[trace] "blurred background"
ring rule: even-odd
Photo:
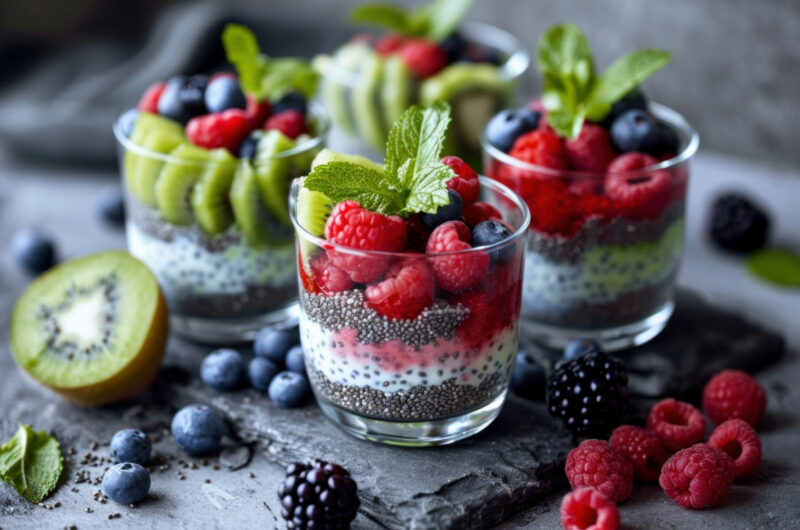
[[[263,48],[268,54],[309,56],[332,50],[356,31],[344,21],[347,9],[361,0],[257,0],[242,2],[179,2],[167,0],[28,0],[0,3],[0,155],[51,163],[114,167],[115,153],[110,124],[118,113],[135,104],[143,90],[153,82],[178,73],[188,74],[212,70],[225,62],[219,38],[222,26],[230,20],[249,24],[258,34]],[[646,46],[667,49],[675,55],[671,64],[645,84],[650,97],[677,109],[700,131],[703,147],[783,164],[800,165],[800,123],[800,2],[793,0],[728,0],[723,2],[707,0],[478,0],[467,18],[487,22],[511,31],[533,52],[541,32],[552,23],[565,20],[579,24],[589,36],[600,69],[622,53]],[[530,97],[538,91],[538,72],[529,70],[522,94]]]

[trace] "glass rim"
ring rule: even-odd
[[[132,151],[138,155],[154,158],[164,162],[186,165],[201,165],[212,164],[217,165],[226,163],[235,164],[240,161],[240,156],[231,154],[234,159],[230,161],[208,160],[201,161],[185,158],[176,157],[169,154],[154,151],[131,141],[122,131],[120,121],[126,110],[121,113],[113,122],[112,129],[117,142],[128,151]],[[309,101],[309,114],[319,123],[319,130],[316,135],[298,144],[291,148],[265,160],[274,160],[292,157],[322,146],[330,133],[331,125],[331,119],[324,107],[315,101]],[[253,163],[258,166],[258,159]]]
[[[462,250],[443,252],[429,255],[424,253],[414,252],[397,252],[357,249],[328,241],[320,237],[312,235],[300,224],[297,218],[297,196],[305,177],[295,178],[292,182],[289,195],[290,217],[295,229],[297,237],[301,237],[306,240],[325,250],[331,249],[347,254],[367,256],[402,258],[408,260],[457,255],[464,255],[479,252],[490,252],[514,244],[521,238],[526,238],[531,219],[530,211],[526,203],[508,187],[497,181],[481,175],[479,177],[481,186],[498,193],[504,198],[510,200],[522,215],[522,220],[508,239],[494,243]]]
[[[659,103],[649,102],[650,111],[659,119],[676,128],[681,135],[689,140],[681,151],[673,157],[644,168],[630,171],[614,173],[633,177],[645,175],[654,171],[670,169],[689,160],[696,152],[700,142],[698,133],[682,115],[673,109]],[[608,173],[592,171],[566,169],[568,170],[556,169],[527,162],[513,157],[490,144],[486,138],[486,129],[480,134],[480,142],[483,152],[493,159],[522,170],[534,172],[547,176],[555,178],[574,177],[604,179]]]

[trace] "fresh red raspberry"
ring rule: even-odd
[[[405,222],[399,216],[387,216],[361,208],[357,201],[347,200],[336,205],[326,223],[325,236],[328,241],[351,249],[396,252],[402,251],[406,243],[407,231]],[[332,263],[347,272],[352,280],[359,283],[367,283],[377,280],[386,270],[390,263],[390,256],[367,256],[329,248],[327,252]]]
[[[326,294],[332,294],[348,290],[352,287],[352,282],[348,274],[331,263],[326,253],[320,253],[313,257],[310,261],[309,265],[311,269],[315,283],[322,292]]]
[[[410,70],[419,78],[425,78],[435,74],[447,66],[448,62],[448,58],[446,52],[439,46],[435,43],[423,38],[414,38],[406,41],[399,50],[399,54]]]
[[[582,216],[575,198],[561,179],[538,179],[528,178],[522,182],[521,193],[529,207],[531,214],[531,223],[535,229],[550,234],[557,234],[569,237],[575,234],[582,224]]]
[[[647,428],[653,432],[662,442],[668,451],[673,452],[690,446],[701,441],[705,433],[705,418],[699,410],[690,404],[670,398],[657,402],[651,409],[646,420]]]
[[[455,172],[456,176],[447,181],[447,187],[454,190],[460,195],[463,205],[468,205],[478,200],[480,193],[480,184],[477,173],[465,162],[460,158],[456,156],[447,156],[442,159],[442,163],[450,167]]]
[[[293,109],[277,113],[268,118],[264,126],[264,130],[277,130],[281,132],[290,139],[295,139],[302,134],[309,132],[306,122],[305,117],[302,112]]]
[[[267,100],[257,100],[249,94],[246,94],[246,113],[251,122],[252,129],[261,128],[271,113],[271,103]]]
[[[633,486],[633,466],[624,456],[616,451],[605,441],[594,439],[584,440],[577,448],[570,451],[566,460],[565,471],[570,484],[573,490],[582,487],[590,487],[596,489],[613,501],[620,502],[624,500],[631,494]]]
[[[313,277],[306,268],[301,252],[297,252],[297,264],[301,285],[309,294],[318,294],[321,292],[319,288],[316,284]]]
[[[704,410],[714,424],[720,424],[727,420],[736,418],[744,420],[756,429],[762,421],[765,414],[767,398],[765,390],[751,375],[739,370],[724,370],[710,379],[704,388],[702,401]]]
[[[378,284],[367,287],[364,294],[367,306],[390,318],[401,319],[415,319],[422,311],[433,303],[435,295],[435,287],[433,275],[424,259],[412,259],[394,263],[389,269],[384,280]]]
[[[761,441],[754,428],[742,419],[732,419],[724,422],[715,429],[708,441],[709,445],[725,452],[735,461],[735,478],[752,475],[760,464],[762,457],[762,450]]]
[[[561,521],[564,530],[617,530],[620,526],[620,516],[616,505],[609,498],[593,488],[579,488],[567,494],[564,498],[560,507]]]
[[[406,245],[407,249],[424,253],[426,248],[428,239],[433,230],[422,221],[421,214],[417,213],[410,216],[406,221],[408,235]]]
[[[734,461],[723,451],[702,443],[698,443],[688,448],[680,450],[669,458],[662,468],[659,483],[669,498],[685,509],[697,509],[714,506],[720,502],[731,488],[734,479],[735,469]]]
[[[138,110],[151,113],[158,114],[158,103],[160,98],[166,87],[166,82],[157,82],[147,88],[137,105]]]
[[[666,449],[658,437],[649,430],[631,425],[622,425],[614,430],[609,441],[612,448],[626,457],[633,465],[635,479],[641,482],[654,483],[658,481],[661,468],[668,456]]]
[[[610,163],[617,155],[612,145],[609,132],[600,125],[585,122],[577,138],[565,140],[564,146],[570,165],[573,169],[600,173],[604,172]]]
[[[452,305],[460,305],[469,310],[468,315],[460,325],[457,331],[459,337],[469,350],[479,350],[487,343],[492,341],[497,330],[501,330],[513,325],[516,320],[519,309],[519,289],[521,282],[517,282],[504,292],[490,295],[488,291],[472,289],[447,296]]]
[[[576,200],[578,210],[581,216],[585,219],[594,218],[598,218],[602,220],[607,220],[613,217],[616,212],[613,202],[607,196],[599,194],[588,193],[579,196]]]
[[[669,202],[672,194],[672,185],[669,173],[663,170],[646,173],[638,172],[643,168],[656,163],[655,159],[648,155],[634,152],[624,154],[614,159],[608,167],[605,182],[605,189],[607,194],[615,203],[621,214],[633,220],[650,219],[657,218],[662,212]]]
[[[618,156],[610,162],[607,168],[607,173],[624,173],[636,171],[649,167],[658,163],[657,159],[648,154],[636,152],[629,152]]]
[[[471,204],[465,205],[462,211],[462,216],[470,227],[473,227],[480,222],[491,219],[502,219],[500,212],[495,207],[488,203],[484,202],[475,202]]]
[[[380,37],[375,44],[374,50],[381,56],[387,56],[398,51],[402,48],[406,41],[405,37],[396,33],[389,33]]]
[[[242,142],[252,130],[249,118],[244,110],[238,109],[228,109],[226,111],[194,117],[188,123],[186,127],[187,138],[196,145],[209,149],[223,147],[236,157]]]
[[[538,129],[523,134],[518,137],[510,150],[509,155],[525,162],[554,169],[568,169],[569,165],[567,153],[559,136],[546,130]]]
[[[468,252],[444,256],[435,256],[435,254],[462,251],[472,248],[469,242],[471,238],[471,232],[467,225],[460,221],[448,221],[436,227],[428,240],[426,248],[426,254],[433,255],[429,258],[434,272],[437,284],[444,290],[452,292],[458,292],[471,287],[482,280],[488,270],[489,260],[489,254],[483,251]]]

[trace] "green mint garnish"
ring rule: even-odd
[[[747,270],[756,277],[776,286],[790,288],[800,288],[800,256],[788,251],[776,249],[765,249],[750,254],[746,259]]]
[[[446,130],[450,120],[450,106],[444,102],[438,102],[431,107],[424,109],[416,105],[409,108],[392,127],[387,143],[385,163],[385,173],[348,162],[335,161],[315,168],[305,179],[305,188],[323,193],[335,203],[350,199],[357,201],[364,208],[387,215],[407,215],[418,212],[435,213],[438,207],[450,203],[446,183],[454,174],[451,168],[441,162],[441,152]]]
[[[19,428],[13,437],[0,447],[0,479],[12,485],[19,494],[30,502],[39,503],[55,488],[63,470],[63,461],[58,441],[44,432],[32,430],[29,426],[19,423]]]
[[[548,111],[547,116],[548,122],[562,137],[575,138],[580,132],[584,120],[600,121],[608,114],[613,103],[621,99],[643,81],[662,68],[670,61],[671,54],[662,50],[646,49],[637,51],[618,57],[600,76],[596,75],[594,61],[591,48],[584,34],[577,26],[570,24],[561,24],[550,27],[542,36],[537,49],[537,64],[543,79],[543,103]]]
[[[274,59],[263,55],[254,33],[244,26],[236,24],[227,24],[222,34],[222,40],[228,61],[236,68],[242,89],[259,100],[265,99],[276,100],[291,91],[298,91],[308,98],[313,96],[317,88],[318,75],[305,60],[293,57]]]
[[[349,14],[349,20],[353,23],[379,27],[409,37],[425,37],[437,42],[441,41],[453,32],[471,6],[474,0],[435,0],[431,3],[415,8],[406,8],[396,4],[381,2],[363,4],[352,9]]]

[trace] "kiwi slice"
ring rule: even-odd
[[[284,246],[291,242],[291,232],[278,221],[272,217],[262,201],[256,172],[249,160],[242,160],[238,165],[230,192],[230,200],[237,228],[249,243],[255,246],[260,245],[270,247]]]
[[[366,50],[358,74],[358,81],[352,92],[352,108],[358,133],[365,142],[378,151],[383,151],[386,139],[386,129],[383,123],[379,102],[383,77],[383,61],[378,54],[365,46]]]
[[[130,137],[131,142],[146,149],[162,153],[168,153],[185,140],[184,128],[178,122],[150,113],[142,113],[135,125]],[[125,155],[124,167],[128,188],[144,203],[152,207],[156,206],[154,187],[163,162],[153,157],[128,150]]]
[[[287,226],[291,227],[291,222],[288,207],[288,195],[290,183],[291,161],[289,157],[278,157],[280,153],[293,148],[296,144],[278,130],[270,130],[263,135],[257,144],[255,166],[258,185],[263,203],[273,217]]]
[[[127,399],[143,391],[157,374],[162,360],[168,333],[168,319],[167,306],[154,276],[143,263],[123,251],[106,251],[63,263],[37,278],[18,299],[11,317],[10,340],[13,354],[18,364],[34,379],[52,389],[68,400],[86,406],[100,405]]]
[[[325,148],[315,157],[311,164],[311,169],[334,161],[349,162],[368,168],[384,173],[384,166],[365,157],[360,155],[350,154],[344,154],[338,153],[327,148]]]
[[[231,208],[229,194],[236,170],[236,158],[229,153],[226,148],[219,148],[211,151],[209,160],[204,167],[203,172],[195,184],[191,196],[191,203],[195,219],[199,227],[209,235],[214,235],[225,231],[233,222],[233,212]]]
[[[387,124],[392,124],[400,118],[405,110],[411,105],[412,92],[414,83],[414,79],[410,71],[401,57],[397,55],[392,55],[384,60],[384,72],[380,95],[383,112],[383,121]]]
[[[312,149],[307,148],[300,152],[294,154],[290,157],[292,166],[291,175],[292,178],[306,174],[310,171],[311,164],[316,155],[321,151],[322,147],[318,144]],[[300,146],[312,140],[312,136],[304,133],[298,136],[295,140],[295,145]]]
[[[351,134],[356,134],[356,128],[349,102],[349,95],[353,84],[359,81],[356,74],[366,54],[369,50],[367,46],[361,43],[348,43],[339,48],[333,57],[325,56],[318,57],[314,62],[314,67],[323,74],[323,82],[321,88],[321,95],[335,122],[343,129]]]
[[[204,165],[209,158],[209,151],[190,143],[182,143],[170,152],[170,156],[177,159],[165,163],[159,175],[155,185],[155,194],[157,205],[164,219],[169,222],[177,225],[188,226],[193,223],[194,218],[190,202],[190,197],[194,186],[203,171]]]

